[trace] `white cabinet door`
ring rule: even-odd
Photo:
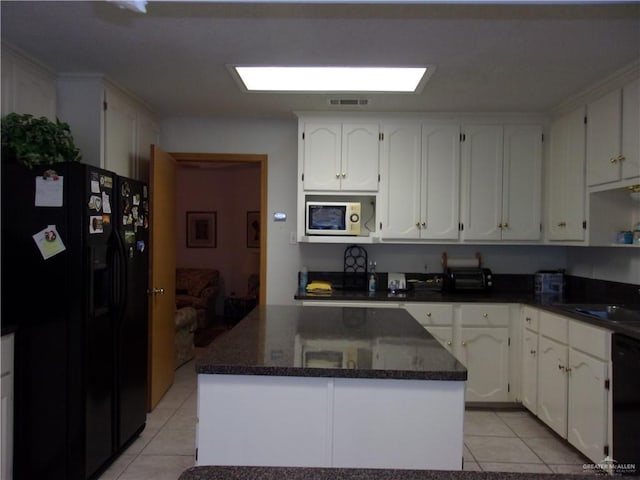
[[[304,125],[303,170],[304,175],[303,188],[307,191],[378,191],[379,155],[379,127],[377,123],[365,124],[344,124],[340,122],[306,122]]]
[[[503,126],[489,125],[464,126],[462,150],[462,196],[461,210],[463,223],[462,240],[501,240],[502,180],[503,156]]]
[[[422,124],[422,168],[421,172],[422,182],[422,209],[420,235],[421,239],[457,239],[459,235],[459,200],[460,128],[458,124]]]
[[[538,125],[504,126],[504,149],[501,228],[503,240],[538,240],[541,236],[542,138],[542,127]]]
[[[308,466],[331,466],[331,426],[332,422],[329,389],[333,379],[290,377],[227,375],[198,375],[198,421],[196,433],[196,446],[198,450],[197,465],[219,465]]]
[[[156,122],[149,115],[139,114],[138,118],[136,166],[136,178],[141,181],[149,184],[150,176],[150,167],[151,145],[158,145],[160,140],[160,129]]]
[[[591,186],[620,180],[620,144],[622,115],[621,90],[617,89],[598,99],[588,105],[587,110],[588,117],[587,126],[586,172],[587,185]]]
[[[522,403],[525,407],[533,413],[537,415],[537,392],[538,370],[538,334],[526,328],[523,334],[522,359],[522,378],[521,385],[522,391],[521,395]]]
[[[2,62],[1,70],[2,78],[2,96],[0,104],[2,116],[12,112],[23,114],[30,114],[36,117],[46,117],[54,122],[56,118],[56,76],[39,65],[14,52],[11,48],[3,45],[1,58]]]
[[[509,337],[508,328],[478,327],[462,327],[458,352],[458,358],[468,370],[468,376],[466,392],[466,401],[471,402],[500,401],[508,401],[509,397],[509,351],[508,347]]]
[[[508,125],[504,127],[497,125],[471,125],[464,128],[462,151],[462,200],[461,207],[463,228],[462,233],[463,240],[538,240],[541,234],[540,230],[542,174],[542,128],[538,125]]]
[[[106,89],[105,94],[105,163],[104,168],[124,177],[135,177],[135,170],[137,146],[136,139],[137,116],[135,106],[126,98],[111,89]]]
[[[378,191],[379,163],[379,124],[342,124],[341,183],[341,191]]]
[[[303,186],[305,190],[340,190],[341,162],[341,145],[342,127],[340,123],[305,123],[304,127],[303,168],[304,179]]]
[[[622,156],[624,159],[622,162],[622,179],[640,177],[640,79],[639,79],[623,87],[622,122]]]
[[[563,438],[567,438],[568,385],[566,371],[568,360],[568,347],[541,335],[539,339],[538,349],[539,353],[538,360],[538,417]]]
[[[333,394],[333,435],[332,466],[340,468],[377,468],[462,470],[464,400],[464,382],[440,381],[419,381],[372,379],[336,379]]]
[[[419,123],[403,123],[401,124],[385,124],[382,128],[383,134],[381,172],[379,207],[381,222],[381,238],[408,239],[419,238],[422,211],[421,186],[421,127]]]
[[[605,387],[605,382],[608,378],[608,363],[594,358],[572,348],[569,351],[569,364],[568,377],[569,381],[568,398],[569,407],[568,412],[568,441],[592,461],[598,462],[605,457],[605,447],[608,435],[608,391]]]
[[[548,240],[571,241],[584,241],[585,237],[584,223],[586,219],[585,214],[585,139],[586,133],[584,120],[585,116],[585,108],[581,107],[554,120],[551,125],[550,138],[550,156],[547,165],[547,187],[546,195],[547,215],[546,230]]]

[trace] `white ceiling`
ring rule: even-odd
[[[0,6],[2,40],[44,62],[59,73],[102,73],[146,103],[160,116],[203,116],[218,115],[284,117],[297,110],[328,110],[328,98],[354,98],[350,95],[243,93],[227,71],[227,64],[437,65],[437,69],[421,94],[366,95],[371,104],[358,110],[389,111],[473,112],[478,111],[544,112],[615,71],[640,59],[640,3],[571,5],[563,4],[434,4],[420,5],[263,3],[149,2],[146,14],[125,10],[104,2],[1,1]]]

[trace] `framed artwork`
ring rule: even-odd
[[[247,211],[247,224],[246,228],[247,242],[247,248],[260,248],[260,232],[261,228],[260,223],[260,211]]]
[[[186,214],[186,246],[189,248],[216,248],[217,238],[217,227],[216,222],[217,216],[217,212],[208,212],[188,211]]]

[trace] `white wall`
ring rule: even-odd
[[[629,247],[596,247],[578,248],[568,248],[567,263],[567,273],[577,276],[589,278],[600,279],[625,283],[640,284],[640,249]],[[636,300],[640,302],[640,297]]]
[[[430,273],[442,271],[441,261],[442,253],[446,252],[449,257],[475,257],[476,251],[480,253],[485,267],[489,268],[495,273],[532,274],[538,270],[566,268],[566,258],[565,247],[547,246],[483,245],[377,245],[362,245],[367,252],[369,260],[376,262],[378,271],[385,272],[401,272]],[[348,245],[328,245],[302,244],[301,249],[305,265],[311,271],[325,270],[342,272],[344,251]]]
[[[297,120],[249,119],[218,118],[214,119],[192,118],[168,118],[161,123],[161,145],[164,150],[172,152],[267,154],[268,158],[267,243],[267,275],[266,296],[268,304],[292,304],[297,281],[297,273],[300,264],[298,244],[289,245],[289,232],[296,232],[296,224],[297,130]],[[275,211],[287,212],[288,221],[275,223],[272,219]]]

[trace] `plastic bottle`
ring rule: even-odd
[[[301,290],[305,290],[308,283],[308,271],[306,266],[302,266],[301,271],[299,273],[299,289]]]
[[[375,262],[372,263],[374,264],[370,264],[371,272],[369,277],[368,286],[368,290],[371,294],[372,293],[376,291],[376,283]]]

